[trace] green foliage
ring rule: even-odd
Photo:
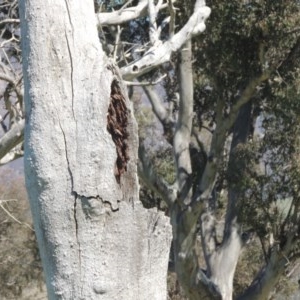
[[[223,119],[226,118],[232,106],[239,98],[240,94],[251,79],[260,75],[264,70],[268,69],[274,73],[269,80],[258,88],[256,94],[252,99],[253,110],[251,119],[254,126],[258,115],[262,121],[261,130],[264,136],[262,140],[253,136],[253,128],[250,133],[247,143],[238,145],[229,166],[224,153],[224,164],[219,166],[220,170],[219,184],[221,189],[234,188],[243,200],[240,204],[240,220],[254,227],[264,236],[267,222],[276,223],[280,227],[281,221],[274,214],[274,203],[292,196],[294,200],[293,205],[297,202],[299,167],[299,105],[299,76],[300,64],[298,52],[300,39],[299,24],[300,5],[298,1],[245,1],[213,1],[207,0],[207,5],[213,10],[208,20],[205,34],[199,37],[194,44],[194,51],[196,60],[195,77],[195,125],[213,131],[216,124],[216,116],[217,102],[222,104]]]
[[[300,176],[299,153],[300,107],[299,94],[295,88],[297,87],[291,83],[290,87],[280,86],[273,86],[268,98],[264,103],[262,128],[264,136],[255,152],[255,158],[248,157],[248,161],[259,161],[261,172],[249,172],[248,176],[243,176],[252,180],[248,185],[243,187],[245,192],[242,207],[248,223],[254,222],[260,229],[262,236],[266,233],[266,220],[272,228],[274,234],[276,234],[276,239],[286,229],[281,227],[283,223],[288,224],[292,222],[291,215],[286,214],[282,214],[283,209],[294,211],[300,203],[299,194],[299,180]],[[293,199],[288,204],[287,199]],[[249,144],[245,147],[253,148]],[[283,201],[287,207],[283,208]]]
[[[294,31],[299,25],[299,4],[295,1],[290,1],[288,5],[285,1],[236,1],[207,1],[207,5],[212,8],[212,13],[207,23],[207,31],[204,38],[199,42],[201,47],[200,52],[207,63],[205,63],[205,73],[209,73],[211,77],[216,78],[217,83],[222,82],[224,87],[232,87],[234,83],[241,85],[244,82],[258,74],[267,65],[276,67],[290,50],[298,37]]]
[[[251,79],[259,75],[265,70],[278,70],[274,76],[274,80],[285,80],[288,72],[290,77],[296,77],[294,59],[290,60],[291,51],[299,42],[300,7],[297,1],[273,1],[242,1],[237,0],[233,1],[207,1],[207,5],[213,10],[207,22],[207,28],[204,34],[199,37],[194,44],[195,66],[195,108],[199,125],[205,120],[213,126],[215,115],[216,103],[220,98],[224,105],[224,116],[230,109],[231,105],[237,101],[241,92]],[[260,101],[260,96],[258,92],[256,100]],[[267,85],[260,87],[268,89]]]

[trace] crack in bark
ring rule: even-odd
[[[60,123],[61,122],[59,122],[63,135],[64,139],[66,155],[66,159],[68,167],[68,171],[71,179],[71,193],[74,197],[73,215],[75,226],[75,231],[76,241],[78,249],[79,272],[80,279],[81,277],[81,265],[82,267],[81,258],[81,247],[79,237],[79,228],[77,216],[78,211],[77,210],[78,199],[78,195],[74,189],[74,181],[72,172],[70,166],[69,157],[68,159],[67,143],[65,134]],[[71,72],[70,70],[71,95],[72,111],[73,118],[76,124],[76,133],[77,131],[77,125],[75,116],[74,105],[74,68],[72,54],[70,45],[68,37],[66,30],[65,31],[65,37],[67,45],[68,54],[69,54]],[[70,25],[71,25],[72,31],[73,33],[74,31],[74,27],[72,23],[71,16],[69,8],[68,1],[65,1]],[[81,287],[81,293],[82,295],[83,288],[83,284]]]
[[[81,199],[83,211],[86,217],[86,218],[90,219],[97,220],[98,217],[102,215],[103,211],[108,212],[116,212],[120,209],[118,208],[120,207],[114,208],[110,201],[105,200],[101,197],[99,195],[95,196],[91,196],[87,197],[78,195]]]
[[[73,194],[75,199],[74,200],[74,205],[73,209],[74,215],[73,214],[75,225],[75,232],[76,240],[78,248],[78,252],[79,268],[79,275],[81,279],[81,265],[82,267],[81,258],[81,247],[79,237],[79,229],[77,215],[77,203],[78,197],[77,193],[73,191],[72,194]],[[83,286],[82,284],[81,289],[81,293],[82,295]]]
[[[99,200],[103,203],[102,204],[106,206],[107,205],[109,206],[111,211],[114,212],[115,212],[119,211],[119,207],[118,207],[114,209],[110,201],[104,200],[99,196],[97,196],[96,199],[101,199]],[[118,200],[117,202],[119,202]]]
[[[71,170],[69,161],[68,157],[67,142],[65,133],[63,129],[59,118],[58,119],[59,125],[62,132],[64,141],[65,149],[65,154],[68,168],[68,172],[70,176],[71,182],[71,193],[77,193],[74,190],[74,182],[73,175]]]
[[[72,22],[71,15],[68,2],[69,1],[65,0],[66,7],[69,20],[69,22],[72,28],[72,31],[74,31],[74,27]]]
[[[74,87],[73,72],[74,68],[73,67],[73,63],[71,50],[68,37],[66,30],[65,31],[65,36],[67,44],[67,47],[69,55],[70,60],[71,72],[70,76],[71,80],[72,99],[72,109],[73,117],[75,120],[74,105]],[[68,16],[69,22],[71,26],[72,32],[74,32],[74,27],[72,22],[70,10],[69,5],[67,0],[65,0],[66,7]]]
[[[66,31],[65,32],[65,36],[67,44],[68,54],[69,52],[70,64],[71,69],[70,76],[71,85],[72,101],[72,112],[74,120],[75,120],[74,103],[74,85],[73,70],[73,62],[72,55],[68,38]]]
[[[75,226],[75,230],[76,242],[78,247],[78,251],[79,271],[79,275],[81,279],[81,250],[79,238],[78,232],[79,234],[79,229],[77,215],[77,203],[78,195],[74,189],[74,180],[68,156],[68,152],[66,136],[61,124],[59,117],[58,118],[58,122],[63,136],[65,148],[65,154],[67,165],[68,172],[70,176],[71,184],[71,193],[74,197],[73,215]],[[81,290],[84,289],[82,285]]]

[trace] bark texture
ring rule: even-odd
[[[25,171],[27,189],[29,194],[36,232],[46,278],[49,299],[166,299],[166,277],[171,231],[167,218],[153,210],[145,210],[139,202],[138,193],[139,189],[136,168],[138,143],[136,123],[133,117],[128,98],[117,68],[106,59],[98,40],[93,1],[28,0],[19,2],[21,15],[23,62],[26,109],[25,144]],[[120,131],[120,126],[126,126],[126,130]],[[121,121],[120,114],[124,117]]]

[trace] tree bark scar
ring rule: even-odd
[[[129,161],[128,148],[128,141],[127,141],[129,134],[127,130],[128,120],[128,111],[125,98],[120,87],[118,79],[113,79],[111,86],[110,104],[108,109],[107,118],[107,131],[111,134],[113,142],[115,143],[117,155],[115,166],[114,174],[117,182],[120,184],[120,179],[122,174],[127,171],[127,162]]]

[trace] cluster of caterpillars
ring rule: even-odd
[[[128,148],[128,142],[127,140],[129,135],[127,130],[128,120],[128,110],[126,105],[126,101],[123,94],[121,89],[117,80],[113,80],[111,87],[110,104],[108,109],[107,118],[107,130],[111,135],[116,147],[117,157],[114,173],[117,181],[120,185],[120,179],[122,174],[127,171],[127,162],[129,161]]]

